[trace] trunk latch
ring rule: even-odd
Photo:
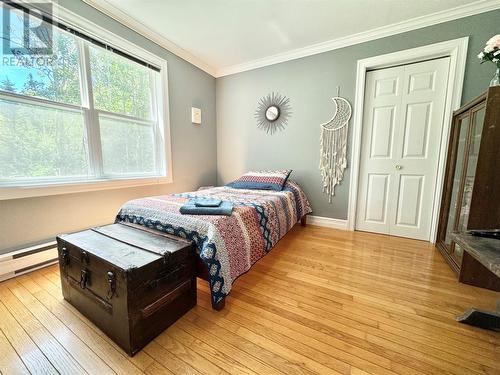
[[[165,251],[162,255],[163,255],[163,259],[164,265],[168,265],[170,256],[170,252],[169,251]]]
[[[69,253],[66,247],[63,247],[61,250],[62,265],[65,266],[69,265],[70,258],[69,257]]]
[[[81,262],[85,264],[89,264],[89,256],[87,252],[86,251],[82,251],[81,254]]]
[[[82,289],[86,289],[87,286],[89,282],[89,274],[88,270],[84,269],[81,270],[80,280],[79,284]]]
[[[107,273],[108,289],[107,298],[110,299],[115,295],[116,289],[116,278],[114,273],[110,271]]]

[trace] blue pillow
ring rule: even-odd
[[[236,180],[226,185],[226,186],[238,189],[272,190],[277,191],[283,190],[287,180],[292,171],[293,170],[278,170],[276,171],[251,171],[246,173]]]

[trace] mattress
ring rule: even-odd
[[[129,222],[194,241],[200,258],[207,265],[212,302],[217,303],[229,294],[233,283],[237,277],[248,271],[255,262],[267,254],[286,233],[305,215],[311,213],[311,207],[303,191],[295,181],[288,181],[282,191],[237,189],[225,186],[178,194],[142,198],[129,201],[122,206],[116,218],[116,222]],[[186,215],[179,212],[180,207],[189,199],[201,197],[219,199],[232,202],[235,207],[231,216],[211,215]]]

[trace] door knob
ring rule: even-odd
[[[401,170],[403,167],[401,165],[397,165],[394,167],[398,170]]]

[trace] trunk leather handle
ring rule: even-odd
[[[172,302],[172,301],[191,288],[191,279],[184,282],[170,292],[144,308],[140,310],[143,318],[147,318],[165,306]]]

